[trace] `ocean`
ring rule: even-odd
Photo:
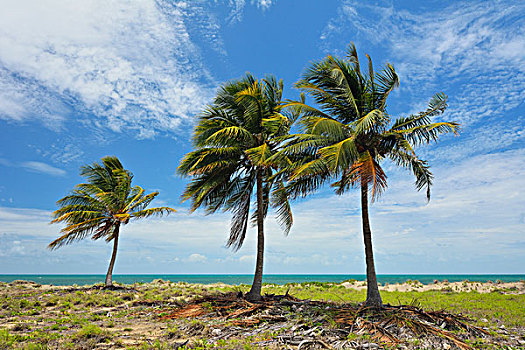
[[[224,274],[201,274],[197,275],[183,274],[166,274],[120,275],[116,274],[112,276],[114,282],[127,284],[151,282],[156,279],[168,280],[172,282],[183,282],[205,284],[211,284],[220,282],[232,285],[251,284],[254,276],[241,274],[228,275]],[[525,275],[521,274],[502,275],[494,274],[450,274],[446,275],[430,274],[394,274],[390,275],[378,275],[378,283],[400,283],[410,280],[417,280],[424,284],[432,284],[435,280],[452,282],[465,281],[487,282],[492,281],[513,282],[525,280]],[[105,275],[83,275],[49,274],[41,275],[19,274],[2,274],[0,278],[0,282],[11,282],[15,280],[24,280],[33,281],[40,284],[61,285],[89,285],[104,282]],[[339,283],[351,279],[362,281],[366,279],[366,275],[320,274],[269,274],[263,276],[263,283],[283,285],[289,283],[316,282],[328,282]]]

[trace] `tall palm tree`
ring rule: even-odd
[[[374,73],[372,62],[368,55],[368,74],[362,74],[355,46],[350,44],[346,59],[340,59],[330,56],[310,66],[295,86],[313,98],[317,107],[306,104],[304,99],[288,104],[302,113],[300,124],[304,133],[295,136],[281,154],[288,157],[300,155],[300,160],[291,165],[292,175],[288,190],[291,197],[307,195],[331,179],[336,179],[332,184],[338,194],[342,194],[352,187],[359,187],[361,194],[362,226],[365,249],[367,282],[367,306],[380,307],[382,302],[378,288],[373,255],[371,231],[368,210],[369,194],[373,202],[387,186],[387,177],[381,166],[382,160],[388,158],[398,165],[411,171],[415,177],[417,191],[426,188],[428,201],[433,177],[427,162],[416,155],[413,146],[436,141],[441,133],[457,132],[458,124],[453,122],[431,122],[431,118],[443,113],[447,106],[447,96],[442,93],[435,94],[425,111],[392,121],[386,109],[389,93],[399,85],[398,77],[392,65],[388,64],[379,73]]]
[[[282,101],[283,83],[271,76],[258,80],[248,73],[244,78],[226,83],[220,88],[215,99],[201,115],[193,137],[196,150],[189,153],[183,158],[178,168],[178,174],[192,177],[192,181],[186,187],[183,198],[192,200],[192,212],[203,205],[209,215],[220,209],[233,212],[227,246],[237,250],[242,246],[250,219],[250,210],[254,186],[256,206],[250,221],[257,226],[257,253],[254,279],[250,290],[245,297],[250,300],[257,301],[261,299],[264,252],[264,220],[267,214],[269,205],[276,208],[278,220],[285,233],[289,232],[293,221],[289,203],[284,189],[283,174],[275,163],[270,164],[266,161],[278,151],[293,122],[294,117],[285,113]]]
[[[145,195],[143,189],[139,186],[131,186],[133,175],[130,171],[124,169],[120,161],[114,156],[102,157],[102,164],[96,163],[82,167],[80,175],[87,178],[87,182],[79,184],[72,190],[71,194],[59,200],[57,204],[60,208],[53,213],[54,219],[52,223],[66,223],[66,227],[61,230],[62,236],[50,243],[48,247],[54,249],[85,238],[90,235],[93,240],[105,238],[106,242],[113,241],[113,250],[105,281],[105,287],[112,287],[112,273],[116,257],[121,225],[125,225],[132,219],[138,219],[158,215],[169,214],[176,211],[169,207],[146,208],[160,192],[155,192]]]

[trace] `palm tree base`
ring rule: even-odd
[[[368,301],[368,300],[364,302],[363,305],[365,307],[368,309],[382,309],[383,307],[383,305],[381,301],[377,302],[378,301]]]
[[[251,302],[261,302],[263,301],[263,297],[259,294],[249,292],[244,295],[244,299]]]

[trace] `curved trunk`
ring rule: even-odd
[[[118,244],[119,232],[120,224],[117,224],[115,228],[113,242],[113,250],[108,270],[106,276],[105,283],[105,287],[110,287],[113,285],[112,282],[112,276],[114,265],[116,259]]]
[[[361,183],[361,196],[362,218],[363,235],[365,248],[366,269],[367,281],[367,293],[366,306],[377,307],[382,307],[382,302],[378,287],[373,255],[371,231],[370,226],[368,210],[368,184],[363,181]]]
[[[262,170],[258,169],[256,181],[257,191],[257,254],[254,278],[250,291],[246,295],[246,299],[253,301],[259,301],[262,299],[261,292],[263,271],[264,253],[264,226],[263,228],[264,220],[263,185]]]

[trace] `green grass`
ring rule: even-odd
[[[459,313],[472,318],[482,325],[502,325],[513,327],[525,325],[525,295],[508,295],[497,292],[488,293],[466,292],[432,291],[420,292],[416,291],[404,292],[392,292],[382,291],[381,295],[384,303],[394,305],[416,303],[425,309],[438,310],[445,310],[452,313]],[[308,299],[350,303],[358,303],[366,300],[366,290],[358,291],[329,283],[315,282],[280,286],[268,285],[263,285],[263,293],[274,294],[283,294],[287,291],[291,295],[301,299]],[[235,286],[226,288],[215,288],[216,291],[239,291]],[[244,292],[248,291],[249,286],[244,286],[240,288]],[[488,322],[480,321],[485,318]]]
[[[165,306],[160,306],[191,299],[208,292],[248,292],[249,285],[219,287],[209,287],[184,283],[166,283],[158,285],[135,284],[124,290],[109,290],[87,289],[69,291],[59,290],[53,293],[43,290],[27,292],[23,289],[17,290],[0,288],[0,349],[75,349],[82,347],[89,348],[103,342],[120,342],[119,337],[126,333],[137,334],[132,326],[136,319],[155,321]],[[427,310],[445,310],[452,313],[460,313],[475,320],[477,324],[494,328],[503,324],[507,327],[523,327],[525,323],[525,295],[508,295],[498,292],[483,294],[475,292],[458,292],[450,291],[439,291],[381,292],[383,302],[394,305],[403,304],[416,304]],[[298,298],[329,301],[339,303],[359,303],[366,299],[366,290],[358,291],[330,283],[311,282],[281,286],[268,284],[263,285],[263,293],[280,294],[288,293]],[[166,322],[162,338],[153,338],[134,348],[139,349],[168,349],[170,342],[187,336],[184,332],[191,331],[197,337],[203,338],[213,329],[213,325],[199,320],[182,320],[188,327],[182,332],[178,324]],[[195,344],[195,349],[256,349],[253,343],[276,336],[275,334],[264,334],[257,338],[231,339],[210,344],[205,341]],[[109,314],[103,308],[118,307]],[[315,326],[312,320],[304,319],[305,323]],[[142,301],[155,302],[154,305],[139,303]],[[8,321],[11,325],[4,327],[3,323]],[[296,322],[303,317],[298,313]]]

